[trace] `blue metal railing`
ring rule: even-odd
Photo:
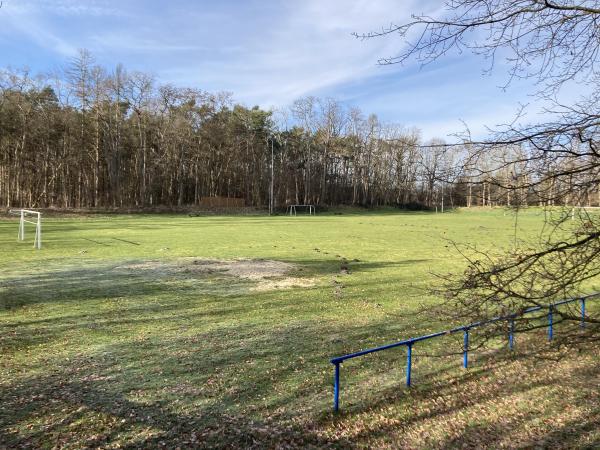
[[[402,346],[407,346],[406,381],[406,386],[411,387],[412,357],[412,348],[415,343],[434,338],[463,331],[463,367],[468,368],[469,335],[469,331],[473,328],[484,326],[499,321],[509,321],[508,341],[509,349],[513,351],[514,345],[514,336],[515,330],[514,323],[516,318],[525,314],[548,308],[548,312],[547,316],[548,320],[547,330],[548,340],[553,340],[553,319],[554,311],[558,306],[575,302],[580,302],[580,309],[581,319],[580,324],[581,328],[585,328],[585,305],[587,299],[600,298],[600,293],[595,293],[589,295],[580,297],[567,299],[544,306],[538,306],[527,308],[523,312],[494,318],[469,324],[451,329],[404,340],[389,344],[356,352],[333,358],[330,360],[334,367],[334,411],[339,411],[340,383],[340,365],[344,361],[377,352]]]

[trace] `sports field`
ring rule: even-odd
[[[429,293],[438,281],[434,274],[460,270],[464,263],[450,242],[476,243],[479,248],[501,251],[514,243],[515,216],[500,210],[459,210],[443,214],[409,212],[342,210],[310,217],[146,215],[109,215],[44,217],[42,250],[34,251],[31,228],[24,243],[17,243],[17,220],[0,219],[0,442],[9,448],[156,447],[174,448],[203,447],[449,447],[486,441],[488,445],[560,445],[585,447],[600,443],[600,371],[597,346],[575,354],[561,346],[544,361],[524,356],[527,347],[545,345],[543,334],[518,338],[516,356],[502,350],[472,355],[469,370],[460,369],[460,357],[438,357],[440,345],[460,351],[461,335],[415,349],[412,389],[403,387],[404,349],[391,350],[343,365],[342,413],[332,415],[332,357],[450,326],[423,320],[417,313],[420,307],[439,301]],[[533,209],[518,215],[518,238],[533,237],[543,224],[543,212]],[[590,290],[600,290],[600,283],[590,283]]]

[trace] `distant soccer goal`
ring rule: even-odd
[[[308,212],[309,215],[316,215],[316,210],[314,205],[301,205],[297,204],[299,205],[292,205],[288,206],[288,214],[292,216],[296,216],[297,214],[297,210],[299,209],[303,209]]]
[[[35,230],[34,245],[33,245],[35,249],[41,249],[42,241],[42,235],[41,212],[23,209],[17,210],[11,210],[10,213],[14,215],[18,215],[20,218],[18,233],[18,241],[25,241],[25,230],[26,224],[30,224],[35,225]]]

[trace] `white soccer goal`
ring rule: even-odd
[[[314,205],[307,204],[303,205],[297,204],[296,205],[292,205],[288,206],[288,211],[289,215],[297,216],[297,209],[300,208],[305,208],[308,212],[309,215],[316,215],[316,210]]]
[[[25,224],[32,224],[36,226],[35,233],[34,244],[34,248],[41,249],[42,236],[41,219],[41,212],[23,209],[17,210],[11,210],[10,213],[16,215],[20,216],[19,228],[18,233],[18,241],[25,241]]]

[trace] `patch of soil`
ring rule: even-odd
[[[274,260],[250,259],[222,260],[206,260],[194,259],[192,262],[194,269],[203,272],[220,272],[224,274],[240,278],[252,280],[259,280],[271,277],[278,277],[283,276],[295,269],[297,267],[292,264]]]
[[[315,285],[315,279],[300,278],[288,275],[298,269],[297,265],[281,261],[260,259],[240,259],[228,260],[185,258],[174,261],[164,261],[152,260],[127,264],[116,267],[115,270],[124,270],[130,272],[140,272],[148,275],[160,277],[167,276],[174,276],[192,278],[214,275],[221,275],[254,282],[255,286],[251,290],[265,291],[295,287],[306,287]]]
[[[292,277],[284,277],[284,278],[273,280],[269,279],[265,279],[261,280],[258,284],[250,289],[253,291],[266,291],[282,289],[287,289],[297,287],[311,287],[315,285],[315,280],[311,279]]]

